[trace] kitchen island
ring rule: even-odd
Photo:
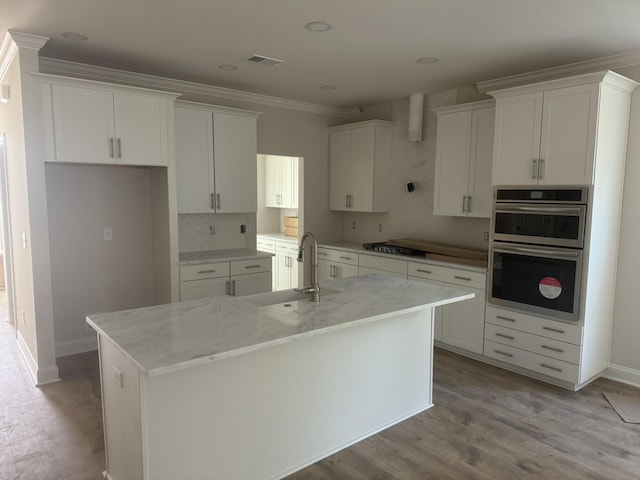
[[[314,304],[291,290],[238,298],[227,297],[213,298],[89,316],[86,321],[98,332],[108,479],[248,479],[280,478],[432,406],[433,307],[474,297],[468,292],[377,275],[332,280],[321,284],[321,301]]]

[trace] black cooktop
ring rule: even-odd
[[[375,242],[371,243],[363,243],[363,249],[383,253],[395,254],[400,255],[419,256],[423,256],[424,252],[414,249],[392,245],[386,242]]]

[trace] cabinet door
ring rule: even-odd
[[[185,108],[175,107],[175,138],[177,195],[178,213],[213,213],[215,204],[212,198],[214,182],[213,156],[212,117],[211,112]]]
[[[108,91],[57,85],[52,85],[52,93],[56,160],[60,162],[110,164],[115,163],[115,141],[113,99],[113,93]]]
[[[369,211],[373,211],[375,144],[375,135],[376,131],[374,126],[368,126],[366,127],[354,128],[351,132],[351,152],[350,173],[349,177],[350,185],[349,194],[351,198],[350,210],[364,212]]]
[[[539,158],[540,145],[543,93],[535,93],[502,98],[498,98],[496,102],[494,147],[492,180],[493,185],[529,185],[537,183],[537,174],[534,175],[533,160]]]
[[[298,160],[291,157],[280,157],[280,183],[281,205],[284,208],[298,208],[293,206],[293,162]]]
[[[292,259],[291,256],[285,253],[276,253],[276,282],[274,286],[274,290],[282,290],[291,288],[291,263],[296,259]]]
[[[455,288],[466,291],[475,293],[475,298],[448,305],[442,307],[442,342],[475,353],[482,354],[484,341],[484,324],[485,290],[464,287],[456,285],[451,285]]]
[[[204,298],[223,296],[228,294],[229,290],[229,277],[223,277],[219,278],[213,278],[201,280],[185,281],[180,283],[180,300],[183,301]]]
[[[358,276],[358,266],[339,263],[333,263],[333,272],[334,278],[342,278]]]
[[[299,208],[299,159],[296,157],[291,157],[291,208]]]
[[[231,288],[233,293],[236,297],[256,294],[261,293],[270,292],[272,288],[271,282],[272,280],[271,272],[259,272],[261,273],[231,276]]]
[[[318,278],[319,282],[327,280],[333,279],[333,263],[327,260],[322,259],[318,259]]]
[[[493,158],[493,151],[495,116],[495,108],[485,108],[473,110],[469,171],[469,184],[468,191],[469,199],[467,205],[467,217],[490,218],[492,213],[493,191],[491,184],[491,177]]]
[[[166,101],[162,98],[145,95],[114,93],[114,102],[116,137],[116,163],[130,165],[142,165],[167,166],[167,136],[166,113]]]
[[[265,158],[265,207],[281,207],[282,198],[281,157],[267,155]]]
[[[468,194],[470,158],[470,149],[472,134],[472,128],[473,110],[438,115],[436,153],[436,164],[434,194],[434,215],[466,216],[466,206],[465,198]]]
[[[545,91],[544,98],[540,159],[544,162],[541,167],[540,184],[561,185],[584,185],[593,183],[596,122],[597,122],[598,84],[591,84]]]
[[[349,195],[351,148],[351,130],[342,130],[330,133],[330,191],[329,206],[330,210],[343,211],[348,210],[347,195]]]
[[[256,118],[237,114],[214,112],[213,117],[215,172],[215,191],[217,203],[216,212],[221,213],[241,213],[257,211],[257,147]]]

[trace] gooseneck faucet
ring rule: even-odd
[[[319,302],[320,298],[319,294],[320,290],[318,282],[318,267],[317,250],[318,248],[315,236],[310,232],[305,232],[300,241],[298,253],[297,261],[301,263],[305,261],[304,245],[306,240],[310,238],[313,242],[312,247],[312,256],[313,258],[311,266],[311,271],[312,285],[304,287],[300,289],[296,288],[293,290],[303,293],[310,293],[310,302]]]

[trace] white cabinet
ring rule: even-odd
[[[47,77],[52,83],[45,85],[45,118],[50,118],[52,125],[47,125],[48,142],[54,152],[46,159],[59,162],[133,165],[166,166],[168,162],[168,112],[171,108],[176,95],[135,88],[116,86],[108,87],[104,84],[74,79],[69,80]]]
[[[180,301],[202,298],[228,295],[237,296],[242,296],[271,291],[271,258],[258,258],[254,259],[180,266]]]
[[[512,88],[491,93],[496,99],[496,112],[493,169],[492,181],[494,185],[589,185],[594,183],[596,155],[602,156],[601,145],[608,148],[610,119],[617,123],[628,116],[628,103],[619,101],[617,95],[611,95],[610,91],[632,91],[636,84],[612,72],[599,72],[529,86]]]
[[[485,302],[486,274],[460,269],[426,264],[415,262],[408,262],[408,278],[415,280],[420,279],[428,282],[463,290],[475,294],[475,298],[453,304],[436,308],[437,315],[436,320],[441,323],[440,340],[443,344],[452,346],[467,351],[479,354],[483,353],[485,317]]]
[[[276,242],[276,282],[273,290],[282,290],[286,289],[297,288],[299,283],[299,262],[297,262],[298,247],[295,242],[290,242],[278,240]]]
[[[256,239],[256,249],[259,251],[274,254],[271,258],[272,264],[271,270],[272,278],[271,284],[273,289],[276,284],[276,274],[277,270],[276,259],[275,252],[276,254],[276,244],[275,240],[257,234]]]
[[[358,276],[358,254],[352,253],[347,251],[332,249],[324,247],[319,247],[317,252],[318,256],[318,281],[355,276]]]
[[[176,173],[177,181],[178,213],[234,213],[255,212],[257,208],[257,144],[256,123],[257,113],[235,109],[183,102],[179,102],[175,108],[176,144]]]
[[[294,157],[290,157],[267,155],[265,157],[265,206],[279,208],[298,208],[298,158]]]
[[[359,259],[358,275],[361,276],[371,273],[375,273],[403,278],[407,279],[407,261],[398,259],[374,255],[360,254]]]
[[[389,210],[392,122],[377,120],[338,126],[329,128],[330,146],[330,181],[329,210],[363,212],[384,212]]]
[[[438,114],[434,195],[434,214],[441,215],[490,218],[492,205],[491,171],[492,167],[495,114],[495,101],[491,100],[433,110]]]

